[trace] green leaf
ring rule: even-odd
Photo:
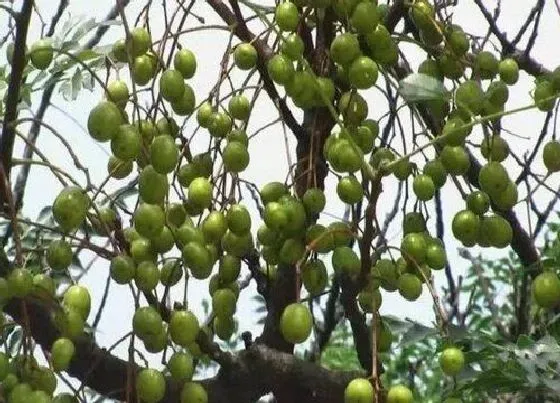
[[[428,75],[420,73],[414,73],[399,81],[399,91],[401,95],[406,101],[411,102],[434,100],[445,100],[449,98],[449,93],[442,82]]]

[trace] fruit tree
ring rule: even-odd
[[[0,1],[0,44],[6,57],[0,63],[0,307],[0,400],[8,402],[59,403],[102,401],[186,403],[315,403],[536,401],[555,401],[559,395],[560,227],[555,223],[560,165],[560,142],[556,139],[560,70],[538,46],[543,17],[560,15],[560,10],[542,0],[524,5],[519,25],[503,18],[501,1],[367,0],[241,0],[101,1],[85,8],[96,14],[99,3],[109,7],[106,17],[76,17],[77,3],[64,0]]]

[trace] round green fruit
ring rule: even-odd
[[[185,352],[174,352],[167,363],[167,368],[171,374],[172,378],[176,381],[181,383],[186,381],[190,381],[194,373],[194,366],[193,357],[189,353]]]
[[[560,141],[552,140],[545,144],[543,151],[543,162],[549,173],[552,173],[560,171]]]
[[[193,382],[188,382],[183,385],[180,396],[180,403],[208,403],[208,396],[206,391],[203,386],[199,383]]]
[[[335,37],[331,44],[330,49],[330,55],[333,61],[344,66],[348,65],[356,59],[361,53],[360,46],[356,35],[349,33],[344,33]]]
[[[368,379],[360,378],[356,378],[349,382],[344,392],[344,403],[370,403],[375,401],[375,396],[373,387],[371,383]]]
[[[130,33],[129,41],[128,45],[130,54],[135,57],[141,55],[145,54],[150,48],[152,43],[150,34],[146,28],[142,27],[134,27]]]
[[[236,95],[231,98],[228,104],[228,110],[232,117],[236,119],[244,121],[248,119],[250,114],[251,108],[250,102],[248,98],[243,95]]]
[[[481,215],[487,212],[490,206],[490,198],[486,192],[480,191],[474,191],[468,195],[466,200],[467,208],[476,214]]]
[[[163,203],[168,192],[169,186],[167,176],[156,171],[152,165],[146,165],[139,174],[138,183],[138,190],[141,198],[145,203],[156,204]]]
[[[174,69],[180,72],[184,79],[189,79],[193,77],[196,71],[197,65],[196,57],[193,52],[188,49],[184,48],[175,53],[174,60]]]
[[[141,400],[142,401],[148,403],[156,403],[162,400],[165,394],[166,385],[164,376],[161,372],[154,369],[147,368],[140,371],[136,377],[136,391]]]
[[[348,77],[351,85],[359,89],[368,89],[375,85],[378,77],[378,66],[373,60],[365,56],[360,56],[352,62],[348,71]]]
[[[306,305],[298,303],[292,303],[285,307],[280,319],[280,330],[282,335],[287,342],[294,344],[304,343],[312,332],[313,319],[312,315]]]
[[[115,103],[108,101],[102,101],[91,110],[88,117],[87,126],[90,136],[96,140],[102,142],[107,142],[116,136],[123,121],[121,111]]]
[[[249,163],[250,159],[249,153],[247,147],[242,144],[238,142],[231,142],[227,144],[223,151],[223,161],[225,169],[230,172],[238,173],[244,171],[247,167]]]
[[[300,59],[303,55],[304,49],[304,43],[301,37],[296,33],[292,33],[285,37],[281,45],[281,50],[283,54],[292,60],[296,61]]]
[[[165,222],[165,214],[162,208],[157,205],[142,203],[138,207],[134,214],[134,227],[140,235],[148,239],[153,239],[160,235],[163,229]]]
[[[144,86],[154,77],[155,71],[153,63],[150,57],[145,55],[142,55],[135,58],[132,65],[131,72],[134,82],[140,86]]]
[[[77,284],[69,287],[64,294],[62,302],[64,306],[71,308],[77,311],[85,321],[89,315],[91,307],[91,298],[88,289],[85,287]]]
[[[111,260],[110,267],[110,274],[112,279],[118,284],[127,284],[134,278],[136,269],[133,259],[131,257],[124,255],[120,255],[115,257]]]
[[[407,260],[411,260],[419,265],[425,262],[426,256],[426,249],[427,245],[425,237],[422,233],[407,233],[404,237],[401,243],[401,252]]]
[[[422,292],[422,281],[415,274],[405,273],[398,277],[398,287],[400,295],[406,299],[410,301],[414,301],[419,298]]]
[[[283,1],[276,7],[275,14],[275,20],[280,30],[288,32],[294,32],[297,28],[300,18],[297,6],[293,3],[289,1]]]
[[[432,179],[429,175],[423,174],[415,176],[413,183],[413,190],[419,200],[426,201],[432,199],[435,193],[435,186]]]
[[[31,291],[33,287],[33,277],[32,273],[28,270],[24,268],[14,268],[8,275],[7,279],[8,285],[10,292],[13,296],[22,298],[28,295]]]
[[[29,54],[30,60],[34,67],[40,70],[45,70],[51,65],[54,55],[52,41],[49,39],[41,39],[32,44]]]
[[[175,168],[177,164],[179,156],[179,151],[175,143],[175,140],[170,135],[161,135],[154,138],[150,146],[150,162],[155,171],[161,174],[166,174],[172,172]]]
[[[358,3],[354,9],[350,18],[350,22],[357,32],[361,34],[367,34],[373,31],[379,22],[380,18],[375,2],[363,1]]]
[[[111,150],[114,155],[121,160],[126,161],[135,159],[140,154],[142,145],[141,137],[137,129],[134,125],[124,124],[119,127],[117,134],[111,139]]]
[[[50,243],[46,255],[46,259],[48,264],[53,270],[57,271],[61,271],[65,270],[69,267],[72,262],[73,257],[73,253],[71,248],[69,244],[64,240],[55,240]]]
[[[413,403],[414,399],[412,391],[404,385],[396,385],[389,388],[387,395],[387,403]]]
[[[187,347],[195,341],[200,329],[199,321],[193,313],[189,311],[174,311],[171,316],[171,319],[169,325],[169,330],[170,336],[173,342],[183,347]]]
[[[463,175],[467,173],[470,167],[470,158],[468,153],[464,147],[460,146],[445,146],[442,150],[440,154],[440,159],[446,171],[451,175],[456,176]]]
[[[287,85],[292,79],[295,73],[293,62],[287,57],[282,54],[276,54],[268,61],[267,68],[269,74],[271,79],[276,83],[280,85]]]
[[[175,113],[179,116],[188,116],[192,114],[195,110],[196,98],[194,91],[190,85],[184,83],[184,91],[182,96],[177,100],[171,103],[172,108]]]
[[[449,347],[444,349],[441,355],[440,360],[440,365],[443,371],[446,375],[453,376],[457,375],[463,368],[465,363],[464,353],[459,349],[455,347]]]
[[[130,95],[128,87],[125,81],[121,80],[117,80],[110,82],[107,86],[107,96],[108,100],[119,106],[120,108],[124,108],[128,101]]]
[[[357,203],[363,199],[364,195],[363,189],[361,184],[355,176],[350,175],[342,178],[338,182],[336,190],[337,194],[341,201],[348,204],[353,204]]]
[[[553,272],[543,272],[536,277],[533,281],[532,288],[533,295],[537,305],[545,309],[550,309],[557,305],[560,301],[560,280],[557,274]]]
[[[452,221],[452,230],[454,237],[464,243],[468,244],[472,242],[475,242],[478,236],[480,227],[480,217],[470,210],[463,210],[456,213]]]
[[[257,61],[258,55],[256,50],[252,44],[244,42],[240,44],[235,48],[234,53],[234,59],[236,66],[242,70],[249,70],[255,67]]]
[[[62,337],[57,339],[53,344],[51,348],[51,354],[50,361],[52,368],[55,372],[66,371],[75,352],[75,348],[74,344],[70,339]]]
[[[182,98],[185,91],[185,85],[183,76],[179,70],[169,69],[164,71],[160,77],[159,86],[159,90],[162,98],[169,102],[177,102]]]

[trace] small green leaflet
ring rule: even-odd
[[[449,91],[447,90],[442,82],[428,75],[420,73],[414,73],[399,81],[399,92],[404,99],[409,102],[413,102],[433,100],[445,100],[449,98]]]

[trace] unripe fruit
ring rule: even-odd
[[[293,63],[290,59],[285,56],[281,54],[276,54],[268,61],[267,66],[267,70],[269,74],[271,79],[277,84],[281,85],[285,85],[289,83],[292,79],[295,73]]]
[[[553,272],[543,272],[536,277],[533,281],[532,288],[533,293],[536,303],[541,307],[545,309],[550,309],[557,305],[560,301],[560,280],[557,274]]]
[[[236,142],[232,142],[227,144],[223,151],[223,161],[225,169],[230,172],[238,173],[244,171],[247,166],[248,166],[250,158],[249,153],[246,146],[240,143]]]
[[[184,93],[185,89],[185,85],[183,79],[183,75],[177,70],[169,69],[162,73],[160,77],[159,86],[159,90],[162,98],[170,102],[174,102],[179,101],[182,97]]]
[[[463,369],[465,361],[464,355],[462,351],[457,348],[453,347],[449,347],[444,349],[440,358],[440,364],[443,372],[448,375],[453,376],[457,374]]]
[[[169,325],[169,330],[170,336],[173,342],[183,347],[187,347],[194,342],[200,329],[197,317],[191,311],[174,311],[171,316],[171,319]]]
[[[378,66],[373,60],[365,56],[360,56],[353,61],[348,71],[349,83],[359,89],[367,89],[372,87],[376,83],[378,76]]]
[[[422,213],[418,212],[409,212],[404,215],[403,221],[403,230],[404,234],[413,233],[418,233],[426,231],[426,221]]]
[[[49,67],[53,59],[53,47],[51,39],[42,39],[35,42],[31,47],[29,54],[30,60],[34,67],[40,70],[44,70]]]
[[[313,296],[319,294],[323,292],[328,282],[328,276],[326,268],[324,263],[320,260],[309,260],[302,266],[301,270],[301,274],[302,282],[305,288],[309,294]]]
[[[243,95],[236,95],[231,98],[228,104],[228,110],[231,115],[234,119],[242,120],[244,121],[248,119],[251,111],[251,106],[248,98]]]
[[[318,214],[322,212],[324,208],[326,203],[326,199],[323,191],[317,188],[308,188],[304,194],[302,200],[307,213],[311,215]]]
[[[348,65],[358,57],[361,53],[361,52],[358,40],[356,36],[350,33],[344,33],[335,37],[331,44],[330,49],[330,56],[334,62],[343,65]]]
[[[420,233],[410,233],[406,234],[401,243],[401,251],[406,259],[410,259],[417,264],[423,264],[426,258],[426,250],[427,244],[424,235]]]
[[[483,166],[480,170],[478,178],[481,189],[491,196],[497,195],[505,191],[510,181],[509,176],[505,168],[499,162],[489,162]]]
[[[185,383],[181,391],[180,399],[180,403],[208,403],[208,399],[207,392],[201,384],[194,382]]]
[[[153,63],[149,56],[142,55],[135,58],[131,69],[134,82],[140,86],[144,86],[154,77],[155,71]]]
[[[340,246],[335,248],[332,255],[332,265],[335,273],[344,273],[350,276],[358,275],[361,267],[361,263],[359,258],[357,254],[350,247],[346,246]]]
[[[88,196],[80,188],[73,186],[68,186],[61,191],[55,199],[52,209],[54,219],[59,225],[63,231],[68,232],[75,230],[82,224],[86,216],[90,201]]]
[[[554,89],[552,83],[548,81],[541,81],[537,83],[534,93],[534,99],[538,109],[541,111],[550,111],[554,108],[556,101],[556,97]]]
[[[250,215],[246,207],[240,204],[235,204],[230,206],[226,215],[228,228],[231,231],[237,235],[242,235],[246,233],[250,230],[251,226],[251,220]]]
[[[447,263],[447,259],[445,250],[438,242],[433,242],[428,245],[426,252],[426,264],[432,269],[436,270],[440,270],[444,268]]]
[[[499,71],[500,79],[506,83],[506,84],[511,85],[515,84],[518,80],[519,76],[519,68],[517,62],[513,59],[507,58],[500,61],[499,66]]]
[[[212,201],[212,185],[207,179],[200,177],[194,179],[191,183],[188,188],[188,195],[189,201],[195,205],[200,207],[205,208],[210,206]]]
[[[555,140],[547,142],[543,149],[543,162],[549,173],[552,173],[560,171],[560,142]]]
[[[172,172],[175,168],[177,164],[179,156],[179,150],[175,144],[175,140],[170,135],[161,135],[154,138],[150,146],[150,161],[155,171],[161,174],[166,174]]]
[[[296,33],[292,33],[285,38],[281,45],[281,50],[283,54],[292,60],[297,61],[303,55],[304,49],[304,44],[302,38]]]
[[[134,226],[140,235],[148,239],[152,239],[160,235],[163,229],[165,222],[165,214],[160,206],[146,203],[143,203],[139,205],[134,214]]]
[[[235,48],[234,55],[234,59],[236,66],[242,70],[249,70],[256,66],[258,54],[256,50],[251,43],[241,43]]]
[[[129,39],[128,48],[129,52],[135,57],[143,54],[147,52],[151,45],[151,38],[150,34],[146,28],[142,27],[136,27],[131,30]]]
[[[159,271],[157,267],[153,262],[149,261],[144,261],[139,263],[136,269],[135,276],[135,285],[142,291],[151,291],[155,288],[159,281]]]
[[[81,316],[85,321],[89,315],[91,306],[91,298],[88,290],[86,287],[79,285],[71,285],[66,291],[63,297],[63,305],[67,307],[71,308],[77,311]]]
[[[141,172],[139,176],[138,183],[139,195],[145,203],[155,204],[159,204],[163,202],[168,191],[169,186],[167,176],[163,174],[158,173],[152,165],[147,165]]]
[[[375,398],[373,387],[368,379],[360,378],[356,378],[349,382],[349,383],[345,389],[344,396],[344,403],[371,403],[375,401],[374,396]]]
[[[466,244],[469,244],[475,242],[478,236],[480,227],[480,219],[478,215],[469,210],[463,210],[456,213],[452,221],[452,231],[456,239],[457,239]]]
[[[127,85],[125,81],[120,80],[116,80],[109,83],[107,87],[107,96],[108,100],[116,104],[121,108],[125,107],[128,101],[129,97],[129,90]]]
[[[412,392],[406,386],[402,385],[395,385],[390,388],[387,395],[387,403],[414,403],[414,398]]]
[[[405,273],[399,276],[398,283],[399,294],[409,301],[415,301],[421,295],[422,291],[422,281],[415,274]]]
[[[310,336],[312,329],[313,319],[310,311],[305,305],[298,303],[293,303],[285,307],[280,319],[280,330],[285,340],[290,343],[294,344],[303,343]]]
[[[132,325],[134,333],[137,334],[140,339],[155,335],[163,331],[163,323],[160,315],[155,308],[149,306],[145,307],[141,307],[136,310],[133,316],[133,320]],[[170,325],[170,331],[171,329],[171,323]]]
[[[124,255],[120,255],[115,257],[111,260],[110,267],[110,274],[112,279],[118,284],[126,284],[130,282],[134,277],[136,269],[133,259],[131,257]]]
[[[481,215],[487,212],[490,206],[490,199],[487,193],[480,191],[474,191],[468,195],[466,200],[467,208],[476,214]]]
[[[355,176],[350,175],[344,177],[339,180],[336,190],[340,200],[344,202],[349,204],[353,204],[357,203],[363,199],[364,195],[362,186]]]
[[[350,21],[352,25],[359,33],[363,34],[367,34],[373,31],[377,25],[380,19],[376,4],[373,2],[364,1],[357,4],[351,16]]]
[[[194,371],[194,365],[192,356],[186,352],[175,352],[170,358],[167,364],[167,367],[171,374],[172,378],[176,381],[180,383],[188,381],[192,378]]]
[[[107,165],[107,173],[112,177],[118,179],[122,179],[128,176],[132,172],[133,166],[133,161],[129,160],[130,161],[123,161],[112,155],[109,158]]]
[[[476,115],[480,112],[483,104],[484,94],[480,86],[477,81],[471,80],[467,80],[462,83],[457,89],[455,93],[455,100],[458,108],[466,110],[469,115],[471,114]]]
[[[182,248],[182,255],[185,266],[189,268],[193,277],[197,279],[206,279],[211,273],[213,263],[212,258],[207,248],[203,245],[197,242],[189,242]]]
[[[14,268],[8,275],[7,280],[9,289],[13,296],[21,298],[27,296],[31,292],[33,285],[33,276],[30,271],[24,268]]]
[[[50,360],[52,368],[54,371],[58,372],[67,370],[75,351],[75,347],[73,342],[67,338],[58,338],[53,344],[51,348],[51,356]]]
[[[190,85],[184,83],[184,91],[182,96],[177,100],[171,103],[172,108],[175,113],[180,116],[188,116],[192,114],[195,110],[196,98],[194,91]]]
[[[172,259],[166,260],[161,269],[160,274],[160,280],[161,284],[167,287],[170,287],[178,283],[181,279],[183,275],[183,270],[180,259],[176,259]]]
[[[493,79],[498,72],[499,68],[499,63],[495,56],[491,52],[485,51],[480,51],[475,57],[474,66],[474,70],[478,71],[482,79]]]
[[[508,144],[501,136],[497,135],[491,136],[485,136],[485,137],[481,144],[481,153],[485,159],[497,162],[501,162],[506,159],[509,154],[509,148]]]
[[[282,31],[292,32],[296,30],[299,22],[299,13],[296,5],[289,1],[284,1],[279,4],[276,8],[275,13],[275,19],[278,26]]]
[[[135,159],[140,153],[142,144],[140,135],[136,127],[132,125],[125,124],[120,126],[118,131],[111,140],[111,150],[114,155],[121,160],[126,161]]]
[[[65,270],[69,267],[72,262],[73,254],[72,250],[70,246],[66,241],[62,240],[55,240],[50,243],[46,254],[46,258],[47,262],[52,269],[56,271],[61,271]]]
[[[415,177],[413,183],[413,190],[419,200],[426,201],[432,199],[435,193],[435,186],[430,176],[424,174],[420,174]]]
[[[446,171],[451,175],[457,176],[466,174],[470,167],[470,158],[467,152],[464,147],[458,146],[445,146],[441,152],[440,157],[442,163]]]
[[[193,52],[184,48],[175,53],[174,60],[174,68],[181,73],[184,79],[189,79],[193,77],[196,71],[197,65],[196,58]]]
[[[165,394],[165,379],[162,373],[154,369],[147,368],[140,371],[136,377],[136,392],[142,401],[148,403],[156,403],[162,400]]]

